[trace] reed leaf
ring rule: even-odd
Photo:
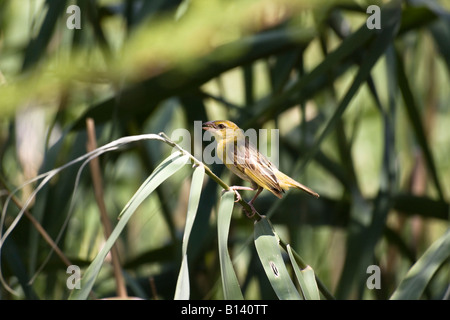
[[[233,212],[235,193],[231,191],[228,191],[222,196],[218,211],[217,223],[218,243],[220,267],[224,298],[228,300],[230,299],[237,300],[243,300],[243,296],[240,287],[228,250],[228,237],[232,212]]]
[[[446,233],[433,243],[410,269],[390,298],[392,300],[419,300],[427,286],[429,285],[432,278],[441,266],[447,262],[450,257],[450,228]]]
[[[102,267],[104,259],[118,238],[125,227],[128,221],[142,202],[163,182],[183,167],[187,162],[189,157],[179,152],[175,152],[162,162],[149,177],[148,177],[126,205],[120,214],[120,219],[109,237],[102,248],[87,269],[82,278],[79,290],[73,290],[69,298],[73,300],[83,300],[87,298]]]
[[[319,291],[315,277],[314,270],[309,266],[305,266],[307,267],[302,270],[298,264],[295,258],[290,245],[287,245],[287,251],[296,276],[298,282],[300,287],[302,296],[306,300],[320,300],[320,296]]]
[[[189,197],[188,207],[182,245],[182,262],[175,291],[175,300],[187,300],[190,296],[190,292],[189,271],[188,266],[187,251],[189,239],[196,215],[199,204],[205,171],[203,166],[198,166],[194,171],[191,184],[191,189]]]
[[[266,274],[277,296],[281,300],[299,300],[302,298],[291,279],[283,260],[278,238],[275,233],[269,221],[263,216],[259,221],[255,223],[254,238],[255,246],[260,260]]]

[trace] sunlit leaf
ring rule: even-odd
[[[190,235],[195,219],[199,203],[205,171],[203,166],[199,166],[194,171],[191,184],[191,189],[189,199],[188,208],[182,246],[182,263],[179,274],[174,299],[187,300],[190,296],[190,288],[187,253],[188,243]]]
[[[77,290],[73,290],[70,299],[83,300],[87,298],[92,288],[106,256],[120,235],[127,223],[138,207],[160,184],[183,167],[189,158],[185,155],[178,152],[175,152],[160,164],[150,176],[145,181],[126,205],[120,214],[120,219],[111,234],[94,260],[87,269],[81,280],[81,289]]]
[[[293,300],[291,299],[299,300],[301,297],[290,277],[283,260],[278,240],[268,220],[264,216],[261,220],[255,223],[254,238],[256,249],[261,262],[272,287],[280,300]]]
[[[225,193],[222,197],[218,211],[218,218],[217,222],[218,234],[218,242],[220,266],[224,296],[225,299],[238,299],[242,301],[243,297],[237,277],[235,273],[231,259],[228,250],[228,237],[232,212],[233,210],[235,193],[230,191]]]
[[[299,283],[302,295],[305,300],[320,300],[320,296],[317,284],[315,278],[314,270],[309,266],[308,266],[302,270],[299,265],[298,265],[292,252],[292,248],[288,244],[287,249],[291,263],[293,267],[297,280]]]

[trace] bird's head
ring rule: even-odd
[[[207,131],[210,131],[216,138],[221,139],[226,139],[235,138],[237,135],[242,133],[242,130],[234,123],[230,121],[226,120],[219,120],[215,121],[211,121],[203,123],[202,128]]]

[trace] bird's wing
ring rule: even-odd
[[[281,193],[284,192],[280,185],[279,181],[276,176],[275,171],[276,169],[272,163],[251,144],[246,139],[245,143],[238,143],[234,149],[234,162],[248,177],[260,186],[265,188],[275,194],[276,196],[281,197]]]

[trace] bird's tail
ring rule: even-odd
[[[314,191],[286,175],[280,172],[280,173],[284,175],[284,181],[288,188],[289,187],[294,187],[304,191],[305,192],[317,198],[319,197],[319,194]]]

